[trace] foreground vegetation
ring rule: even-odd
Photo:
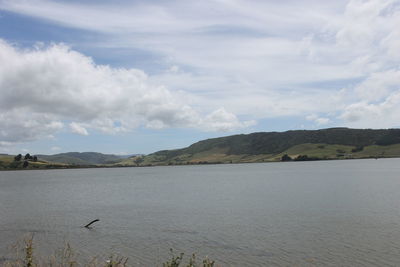
[[[40,267],[44,266],[67,267],[76,267],[80,266],[97,267],[121,267],[130,266],[128,257],[124,257],[112,255],[105,259],[100,259],[95,257],[85,262],[80,262],[77,257],[77,255],[68,243],[67,243],[63,249],[48,257],[40,257],[35,254],[35,248],[32,236],[25,239],[23,243],[23,247],[17,247],[15,259],[5,261],[1,263],[3,267]],[[172,249],[170,249],[171,254],[171,258],[159,265],[163,267],[212,267],[217,266],[214,261],[207,258],[200,261],[197,260],[195,254],[188,258],[184,258],[184,254],[175,255]]]

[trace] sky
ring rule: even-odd
[[[330,1],[308,0],[169,0],[118,0],[114,1],[96,0],[0,0],[0,153],[52,154],[71,151],[93,151],[116,154],[149,153],[164,149],[181,148],[203,139],[251,132],[340,127],[363,128],[395,128],[400,126],[400,0],[340,0]]]

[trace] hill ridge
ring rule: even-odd
[[[314,144],[336,146],[346,146],[351,150],[356,148],[359,150],[364,147],[376,145],[379,146],[388,146],[400,143],[400,129],[395,128],[391,129],[355,129],[344,127],[337,127],[315,130],[290,130],[282,132],[256,132],[248,134],[242,134],[213,138],[198,141],[185,148],[170,150],[163,150],[150,154],[145,158],[144,163],[171,163],[188,162],[199,163],[193,157],[205,158],[206,154],[220,155],[226,158],[242,155],[252,156],[261,155],[279,155],[292,147],[304,144]]]

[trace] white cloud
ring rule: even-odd
[[[72,132],[80,135],[87,136],[89,135],[88,131],[81,125],[77,123],[73,122],[69,124],[71,131]]]
[[[33,112],[32,110],[25,107],[16,107],[9,110],[4,110],[2,105],[0,105],[0,141],[8,143],[16,143],[20,141],[32,141],[41,138],[47,138],[51,137],[53,133],[63,128],[63,124],[57,118],[50,114],[45,114]],[[1,89],[0,93],[4,93]]]
[[[385,71],[373,73],[367,78],[362,82],[355,86],[355,91],[359,97],[361,99],[365,101],[370,101],[374,102],[379,101],[386,98],[392,93],[400,90],[400,70],[389,69]]]
[[[391,128],[400,126],[400,89],[390,95],[382,101],[374,103],[369,103],[364,101],[352,104],[346,107],[340,116],[340,118],[344,120],[348,126],[357,127],[370,127],[370,125],[374,125],[374,127],[385,128]]]
[[[317,120],[316,118],[316,123],[319,125],[326,125],[330,123],[332,121],[328,118],[318,118]]]
[[[315,114],[313,114],[306,116],[306,118],[307,120],[315,122],[318,126],[330,124],[328,123],[331,123],[331,120],[329,118],[323,117],[319,117]]]
[[[179,67],[176,65],[174,65],[170,67],[168,71],[172,73],[178,73],[179,71]]]
[[[35,116],[41,117],[46,123],[72,121],[87,129],[93,129],[108,133],[126,132],[139,125],[157,129],[172,127],[190,127],[208,130],[221,130],[246,127],[258,119],[285,116],[304,117],[308,114],[319,114],[312,121],[318,125],[329,125],[340,120],[348,126],[383,127],[399,126],[398,110],[400,49],[400,0],[276,1],[217,1],[213,0],[154,2],[132,1],[119,6],[112,4],[86,4],[73,2],[40,0],[29,1],[17,0],[0,0],[0,9],[42,19],[58,25],[101,33],[104,38],[86,46],[102,49],[134,49],[158,56],[157,60],[167,69],[149,76],[139,70],[114,68],[97,65],[89,58],[64,46],[56,45],[35,51],[20,51],[3,42],[0,53],[10,64],[0,64],[0,76],[4,73],[15,90],[5,93],[4,110],[24,107]],[[241,122],[238,117],[251,118],[250,122]],[[52,134],[52,126],[43,135]],[[11,88],[7,83],[1,83],[4,88]]]
[[[119,6],[107,4],[90,5],[79,3],[55,2],[43,0],[27,1],[15,0],[11,1],[3,0],[0,8],[10,11],[40,18],[65,26],[100,32],[108,36],[98,44],[98,46],[128,49],[135,48],[162,56],[162,60],[170,61],[173,66],[189,66],[208,80],[217,77],[225,77],[229,80],[239,76],[248,81],[253,81],[264,90],[274,89],[294,83],[309,82],[353,77],[354,73],[347,64],[337,65],[322,61],[320,50],[325,53],[326,44],[309,34],[315,32],[318,36],[331,21],[337,19],[334,11],[343,7],[345,1],[332,1],[321,3],[317,1],[291,1],[289,5],[271,1],[252,1],[251,5],[245,0],[227,1],[206,0],[202,1],[179,1],[151,3],[133,2]],[[225,84],[217,89],[227,94],[231,84]],[[315,57],[320,57],[319,63],[309,59],[311,53],[316,53]],[[185,86],[191,88],[193,83]],[[332,58],[339,59],[336,54]]]
[[[363,102],[359,103],[357,103],[349,105],[344,111],[341,115],[341,118],[348,122],[349,123],[357,124],[361,121],[365,121],[366,120],[371,121],[369,122],[375,121],[382,115],[381,112],[382,112],[381,108],[377,105],[370,104]]]
[[[170,91],[166,87],[151,85],[145,72],[135,69],[118,69],[103,65],[97,65],[88,57],[71,49],[64,45],[52,45],[47,47],[24,50],[17,49],[4,41],[0,41],[0,142],[17,142],[30,141],[49,136],[62,129],[64,121],[72,121],[69,125],[70,130],[75,133],[88,136],[88,129],[94,129],[108,134],[129,131],[141,125],[153,126],[159,125],[155,128],[176,127],[189,127],[210,130],[208,123],[217,130],[219,124],[223,125],[224,130],[230,130],[244,126],[237,121],[236,116],[231,128],[227,128],[226,118],[215,117],[214,120],[207,118],[207,123],[202,119],[202,115],[181,101]]]
[[[223,108],[219,108],[221,109],[216,110],[205,117],[205,119],[201,123],[205,126],[203,127],[208,127],[208,130],[213,131],[230,131],[230,129],[243,128],[245,128],[253,125],[257,123],[254,121],[250,121],[240,122],[237,117],[233,114],[228,112]]]
[[[360,82],[348,88],[347,91],[353,93],[353,101],[346,104],[338,118],[345,120],[345,125],[353,127],[382,127],[387,128],[400,126],[400,71],[399,69],[400,59],[398,51],[400,51],[400,29],[398,26],[400,22],[400,1],[394,0],[387,0],[383,1],[373,0],[368,1],[352,0],[347,7],[346,12],[346,18],[343,22],[342,29],[338,32],[337,36],[339,44],[355,51],[359,54],[351,63],[362,72],[365,78]]]

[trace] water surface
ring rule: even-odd
[[[10,246],[29,233],[33,233],[39,252],[52,252],[67,241],[84,257],[96,255],[104,256],[114,253],[130,256],[129,264],[137,266],[157,266],[168,257],[169,248],[188,254],[195,252],[201,257],[207,255],[223,266],[348,266],[397,266],[400,262],[400,159],[395,159],[362,160],[215,165],[138,168],[49,170],[41,171],[14,171],[0,172],[0,256],[9,257]],[[91,231],[81,227],[95,218],[100,218]]]

